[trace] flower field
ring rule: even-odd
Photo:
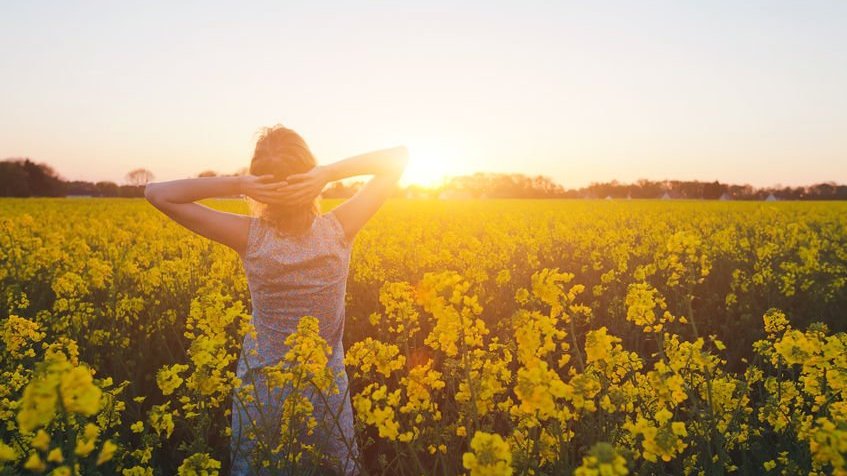
[[[355,238],[348,286],[345,348],[362,474],[583,475],[664,474],[847,474],[847,204],[830,202],[778,203],[674,201],[394,201],[390,201]],[[189,233],[139,199],[2,199],[0,211],[0,474],[216,474],[229,468],[229,420],[233,401],[249,401],[255,388],[236,380],[235,369],[242,337],[251,331],[249,290],[236,252]],[[313,464],[315,448],[296,436],[298,428],[315,429],[307,393],[334,391],[317,319],[304,316],[284,361],[262,370],[269,386],[289,386],[281,433],[272,436],[255,427],[256,461],[271,473],[324,474]],[[243,201],[215,201],[214,207],[246,213]]]

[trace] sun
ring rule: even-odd
[[[412,143],[407,146],[409,151],[409,160],[405,171],[401,179],[401,184],[405,186],[412,185],[417,185],[429,188],[433,188],[443,184],[451,175],[457,175],[458,155],[456,151],[436,144],[420,143]]]

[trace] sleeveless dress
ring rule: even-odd
[[[294,332],[301,316],[314,316],[319,320],[320,334],[332,349],[328,365],[333,370],[339,392],[325,396],[309,395],[318,424],[312,436],[300,435],[305,442],[315,444],[329,466],[338,474],[355,475],[358,450],[354,436],[352,410],[342,344],[345,319],[345,293],[352,245],[334,213],[330,212],[316,217],[310,230],[298,236],[280,235],[270,224],[256,217],[250,218],[246,251],[242,258],[252,302],[252,321],[257,335],[245,337],[236,373],[244,385],[255,384],[256,402],[245,402],[233,397],[231,454],[233,475],[264,474],[261,468],[254,468],[249,455],[256,443],[246,435],[253,428],[265,428],[268,435],[279,435],[281,405],[288,393],[285,389],[269,389],[260,368],[280,362],[288,348],[284,343],[287,336]]]

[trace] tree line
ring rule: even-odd
[[[722,183],[718,181],[709,182],[672,180],[656,181],[642,179],[632,184],[623,184],[616,181],[604,183],[595,183],[580,189],[566,191],[565,196],[569,198],[611,198],[615,199],[630,198],[654,198],[723,200],[764,200],[770,198],[782,200],[847,200],[847,185],[840,185],[834,182],[829,182],[797,187],[777,186],[757,188],[747,184],[742,185]]]
[[[90,182],[86,181],[65,181],[50,165],[43,163],[37,163],[27,158],[14,158],[0,161],[0,197],[60,197],[78,195],[82,195],[102,197],[141,197],[144,193],[144,185],[153,179],[153,174],[145,169],[137,169],[127,174],[127,183],[119,184],[109,181]]]
[[[428,192],[424,189],[412,187],[406,189],[406,195],[413,194],[422,196],[472,198],[515,198],[654,199],[667,198],[671,199],[738,200],[763,200],[771,197],[781,200],[847,200],[847,186],[830,182],[798,187],[765,187],[757,188],[747,184],[743,185],[729,184],[718,182],[667,180],[657,181],[642,179],[630,184],[615,181],[591,184],[582,188],[566,189],[544,176],[531,177],[520,174],[500,174],[478,173],[473,175],[454,177],[441,186]]]
[[[714,182],[669,180],[655,181],[642,179],[630,184],[615,181],[591,184],[583,188],[566,189],[545,176],[528,176],[521,174],[477,173],[470,175],[452,177],[438,187],[423,187],[415,185],[397,189],[394,196],[416,198],[536,198],[653,199],[658,198],[699,199],[761,200],[771,197],[782,200],[847,200],[847,186],[829,182],[797,187],[769,187],[757,188],[750,185],[739,185]],[[124,185],[108,181],[93,182],[83,181],[66,181],[48,164],[35,162],[28,158],[14,158],[0,161],[0,197],[52,197],[75,196],[116,197],[142,197],[146,184],[155,178],[152,172],[142,167],[126,173]],[[362,186],[363,182],[344,183],[335,181],[322,192],[324,198],[344,198],[352,196]],[[219,176],[215,171],[208,170],[198,173],[198,177]],[[248,172],[246,168],[230,175],[240,175]]]

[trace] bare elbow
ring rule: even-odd
[[[155,183],[149,183],[145,185],[144,194],[145,199],[153,205],[156,206],[161,202],[160,197],[157,191],[158,189]]]

